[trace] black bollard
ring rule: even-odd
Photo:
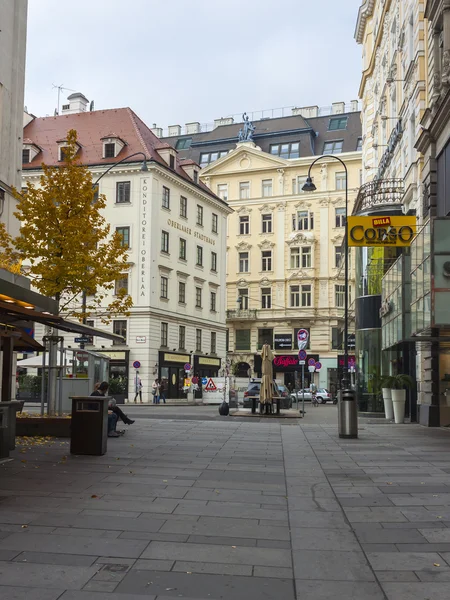
[[[222,416],[228,416],[229,414],[229,404],[225,401],[220,405],[219,406],[219,414]]]

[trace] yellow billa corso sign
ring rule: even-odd
[[[348,245],[353,247],[374,246],[390,246],[401,247],[410,246],[411,242],[416,234],[416,217],[412,216],[368,216],[360,217],[351,215],[348,219],[347,231],[348,237]]]

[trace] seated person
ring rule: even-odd
[[[112,409],[108,405],[108,437],[120,437],[119,433],[117,433],[116,428],[118,419],[118,415],[114,413]],[[106,396],[109,386],[108,382],[102,382],[95,390],[90,396]]]

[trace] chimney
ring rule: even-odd
[[[181,126],[177,125],[173,125],[168,127],[168,136],[172,137],[173,136],[180,136],[181,134]]]
[[[359,101],[357,100],[353,100],[350,102],[351,106],[351,111],[354,112],[358,112],[359,110]]]
[[[319,106],[309,106],[308,107],[304,107],[298,108],[299,107],[292,108],[292,115],[295,116],[301,116],[305,118],[313,118],[318,117]]]
[[[153,123],[153,127],[151,129],[152,133],[159,138],[160,138],[163,136],[163,132],[162,128],[159,127],[158,128],[156,123]]]
[[[191,122],[185,124],[185,133],[188,134],[195,134],[200,133],[201,129],[200,123],[198,122]]]
[[[222,117],[218,119],[215,119],[214,122],[214,128],[221,126],[228,125],[232,125],[234,122],[234,118],[232,117],[228,117],[224,118]]]
[[[345,103],[343,102],[337,102],[332,104],[332,114],[334,115],[339,114],[343,114],[345,111]]]
[[[76,92],[70,95],[69,95],[67,99],[70,102],[67,104],[63,104],[61,108],[61,114],[72,114],[86,112],[89,101],[82,93]]]

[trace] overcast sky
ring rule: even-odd
[[[162,127],[194,121],[208,123],[221,116],[287,106],[329,105],[333,102],[356,100],[361,74],[361,47],[353,40],[359,0],[77,0],[29,0],[25,104],[35,116],[52,115],[57,105],[57,90],[52,88],[53,83],[83,93],[99,109],[129,106],[150,126],[155,122]],[[61,97],[62,102],[72,92],[63,90]]]

